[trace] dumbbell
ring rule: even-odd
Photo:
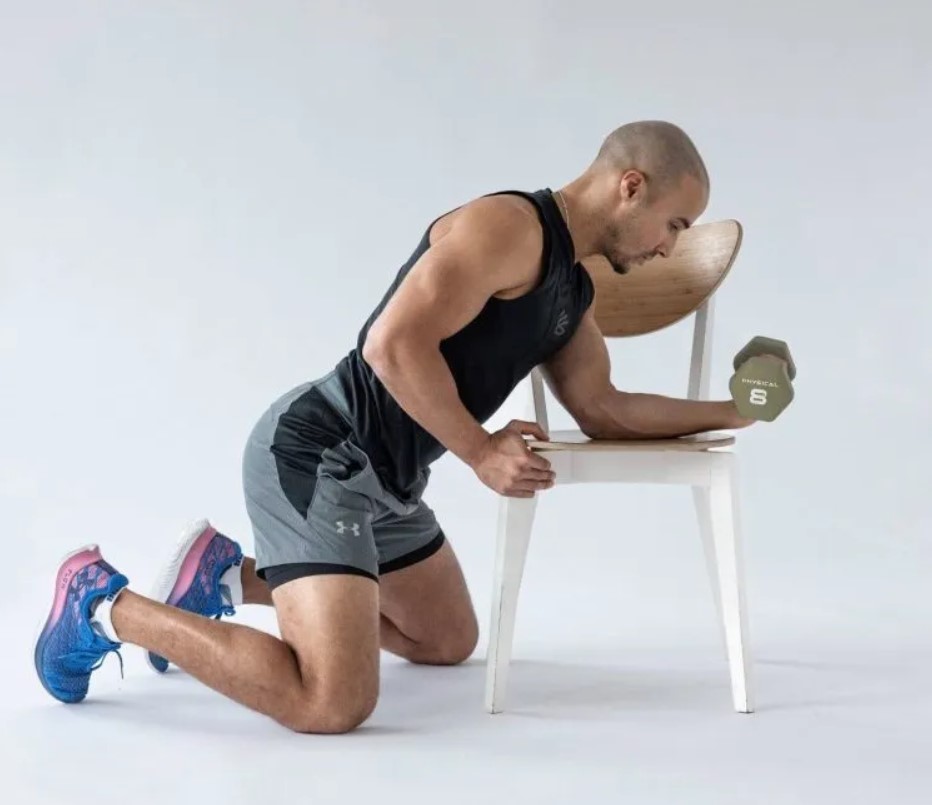
[[[729,388],[740,415],[745,418],[771,422],[793,401],[794,393],[791,381],[795,378],[796,368],[786,342],[758,335],[738,352],[734,359],[735,374],[730,379]]]

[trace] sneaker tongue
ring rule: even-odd
[[[234,607],[243,603],[242,572],[241,561],[239,560],[232,563],[220,576],[218,582],[222,597],[227,605]]]
[[[112,595],[102,595],[91,603],[88,621],[95,634],[103,638],[110,645],[119,645],[120,641],[112,620],[112,607],[123,591],[122,588]]]
[[[232,593],[230,587],[221,583],[218,587],[221,600],[220,603],[220,609],[218,613],[215,617],[228,616],[233,616],[236,612],[232,597]]]
[[[104,627],[99,621],[92,619],[90,623],[91,628],[96,635],[109,643],[113,642],[107,634]]]

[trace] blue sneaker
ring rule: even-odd
[[[156,580],[151,596],[155,600],[206,617],[217,619],[235,614],[235,607],[242,590],[240,576],[243,554],[240,545],[214,529],[206,518],[190,524],[182,534],[171,558],[162,568]],[[168,668],[168,660],[150,651],[145,651],[146,659],[150,667],[157,672],[164,673]]]
[[[120,643],[110,640],[92,616],[96,607],[105,597],[111,600],[129,583],[127,577],[119,573],[103,559],[97,545],[88,545],[68,555],[60,564],[51,611],[36,642],[34,660],[40,682],[53,697],[64,703],[78,703],[86,697],[91,674],[100,667],[108,654],[115,651],[120,659],[122,674],[122,658],[119,654]]]

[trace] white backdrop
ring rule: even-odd
[[[81,3],[1,1],[0,16],[0,533],[9,567],[1,593],[11,719],[61,734],[57,713],[29,670],[32,623],[44,614],[56,559],[74,546],[94,540],[143,592],[181,525],[201,515],[252,547],[240,486],[240,455],[247,432],[268,402],[296,384],[323,374],[353,345],[358,330],[433,217],[479,194],[509,188],[558,187],[581,173],[611,128],[642,117],[673,120],[691,133],[711,169],[713,196],[704,220],[737,217],[746,229],[737,265],[718,295],[713,396],[726,398],[731,355],[755,333],[787,339],[799,366],[796,403],[779,421],[740,433],[751,635],[759,663],[757,731],[769,711],[805,720],[834,696],[877,704],[851,757],[876,750],[878,735],[896,759],[861,770],[905,798],[923,779],[909,764],[918,726],[884,721],[902,707],[929,716],[932,703],[917,680],[929,678],[929,451],[932,447],[928,206],[932,68],[929,12],[917,3],[784,2],[767,9],[737,2],[665,3],[636,9],[615,3],[238,2]],[[632,702],[665,749],[640,761],[659,764],[668,744],[653,712],[689,702],[688,672],[662,682],[682,650],[708,651],[710,698],[689,715],[702,735],[702,719],[729,719],[727,685],[689,492],[684,487],[554,489],[541,502],[519,615],[516,654],[561,663],[611,654],[611,684],[625,686],[625,662],[637,662],[639,685],[620,698],[584,702],[585,667],[518,674],[541,720],[524,727],[545,730],[552,705],[564,720],[609,711],[624,735]],[[454,457],[436,463],[427,496],[461,557],[486,633],[496,500]],[[615,384],[629,390],[685,396],[691,322],[610,347]],[[452,721],[480,706],[482,646],[463,695],[450,701],[434,690],[432,703]],[[22,774],[48,735],[39,729],[8,758],[29,787],[39,778]],[[109,664],[99,676],[127,688],[146,672],[134,654],[123,684]],[[613,759],[585,777],[620,785]],[[515,394],[488,427],[524,413]],[[143,694],[119,692],[123,726]],[[844,753],[807,768],[814,776],[849,761]],[[704,776],[698,788],[716,802],[731,801]],[[388,731],[410,712],[379,707]],[[770,735],[760,763],[790,746]],[[572,426],[566,413],[554,412],[552,427]],[[578,765],[564,776],[582,793]],[[245,613],[269,626],[269,613]],[[889,674],[916,672],[909,684]],[[860,667],[877,674],[850,681]],[[542,771],[542,790],[558,790]]]

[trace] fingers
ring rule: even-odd
[[[530,494],[534,494],[538,492],[548,490],[554,486],[554,482],[537,482],[533,483],[529,482],[518,482],[510,487],[510,492],[518,492]]]
[[[550,482],[555,481],[555,472],[536,469],[528,469],[520,474],[519,481]]]
[[[535,470],[526,470],[517,477],[513,479],[510,485],[510,490],[514,492],[519,492],[527,495],[531,495],[538,491],[545,490],[551,488],[555,485],[555,473],[551,472],[543,472]]]
[[[550,470],[550,462],[539,453],[528,447],[524,438],[516,433],[516,431],[510,431],[514,434],[511,438],[514,448],[511,452],[515,455],[521,457],[521,462],[520,466],[523,468],[532,468],[542,470]]]
[[[549,435],[542,429],[538,423],[521,420],[512,420],[506,427],[519,433],[525,435],[531,435],[540,440],[549,441]]]
[[[551,462],[527,446],[523,436],[527,434],[548,442],[550,436],[536,423],[523,420],[512,420],[502,431],[512,434],[499,439],[496,460],[492,463],[497,463],[499,476],[494,482],[480,474],[486,483],[502,495],[510,497],[531,498],[539,491],[551,488],[555,485],[556,476],[551,467]]]
[[[556,482],[555,473],[532,471],[520,472],[512,476],[511,480],[506,481],[500,485],[496,484],[492,486],[499,494],[510,497],[520,497],[524,498],[533,497],[537,492],[552,488]]]
[[[529,450],[518,465],[518,478],[542,479],[541,480],[555,478],[555,473],[552,469],[551,462],[538,453]]]
[[[537,493],[551,488],[555,485],[552,481],[538,485],[531,485],[527,483],[516,484],[504,493],[506,496],[523,497],[532,497]]]
[[[526,459],[525,466],[526,468],[540,471],[551,471],[551,462],[539,454],[534,452],[529,452]]]

